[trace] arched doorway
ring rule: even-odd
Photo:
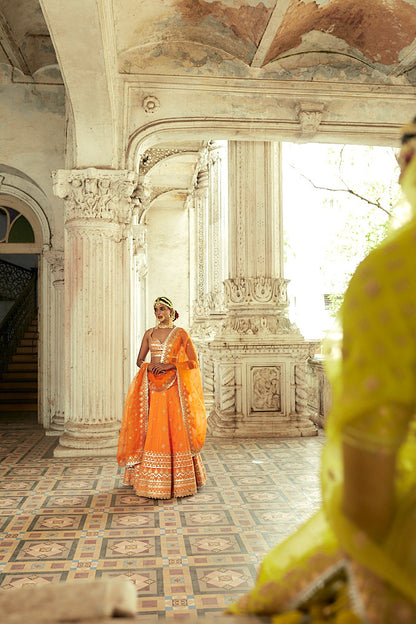
[[[19,171],[0,164],[0,355],[0,412],[9,414],[27,412],[38,414],[38,385],[40,362],[38,351],[40,329],[38,311],[38,303],[42,297],[42,252],[50,240],[50,227],[44,212],[47,205],[46,197],[35,183]]]

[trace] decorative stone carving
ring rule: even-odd
[[[281,334],[292,334],[300,336],[300,333],[297,327],[291,323],[289,319],[285,316],[279,317],[276,315],[267,317],[259,316],[227,317],[222,324],[222,329],[223,333],[228,335],[233,334],[237,336],[255,336],[259,337],[276,335]]]
[[[205,318],[212,315],[225,314],[226,310],[224,293],[222,289],[216,291],[202,294],[194,303],[193,313],[195,317],[201,317]]]
[[[89,168],[84,170],[73,170],[69,171],[61,170],[52,172],[54,193],[59,197],[65,200],[65,221],[90,219],[114,222],[121,224],[131,223],[133,202],[132,195],[136,185],[137,176],[134,172],[128,171],[98,170],[94,168]]]
[[[318,133],[324,110],[324,105],[319,103],[305,103],[298,104],[297,109],[297,113],[301,128],[301,134],[304,136],[310,137]]]
[[[307,388],[305,378],[302,374],[311,355],[316,348],[316,342],[305,342],[300,336],[297,342],[290,340],[286,343],[272,337],[269,341],[265,340],[263,344],[238,340],[234,342],[215,340],[205,344],[201,343],[199,349],[200,357],[208,376],[209,402],[207,406],[209,414],[208,425],[210,434],[216,436],[255,437],[305,436],[316,435],[316,427],[310,418],[309,407],[304,401],[304,392]]]
[[[221,368],[221,378],[220,401],[220,408],[223,413],[234,413],[236,406],[236,377],[235,366],[231,366],[223,365]]]
[[[280,307],[287,307],[289,303],[287,292],[287,286],[290,281],[283,278],[262,277],[255,278],[233,278],[225,280],[224,284],[226,299],[226,304],[240,304],[259,303],[261,304],[268,303],[276,305]]]
[[[295,366],[295,382],[296,386],[295,397],[295,408],[298,415],[303,415],[308,413],[308,395],[306,381],[306,363],[297,363]]]
[[[280,412],[281,408],[280,393],[280,367],[274,366],[272,367],[252,367],[252,374],[253,401],[252,406],[253,411],[271,411]]]
[[[160,106],[160,102],[158,98],[155,96],[150,95],[145,97],[142,102],[142,106],[146,114],[152,114],[158,110]]]
[[[331,388],[322,359],[314,358],[309,358],[307,366],[307,379],[308,401],[308,409],[311,414],[311,418],[315,424],[321,427],[325,426],[326,420],[330,410],[332,396],[332,392]]]
[[[143,153],[139,162],[139,173],[141,177],[147,174],[151,168],[161,161],[171,156],[182,153],[189,152],[189,149],[173,148],[168,148],[152,147]]]
[[[53,275],[53,281],[56,282],[63,281],[64,277],[64,252],[59,250],[51,249],[47,249],[43,251],[43,256],[47,261],[52,271]]]
[[[141,254],[146,254],[147,248],[147,227],[141,224],[137,224],[132,226],[133,242],[133,253],[135,256]]]
[[[133,249],[133,254],[135,258],[135,263],[134,265],[137,278],[142,279],[146,277],[148,271],[147,258],[147,226],[140,224],[132,225],[133,241],[132,239]]]

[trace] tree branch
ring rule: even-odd
[[[325,190],[331,192],[341,192],[348,193],[369,204],[381,210],[387,214],[391,218],[395,218],[394,215],[377,201],[373,201],[363,196],[358,193],[347,187],[347,184],[345,189],[335,188],[331,188],[317,185],[309,178],[304,174],[297,169],[294,165],[290,164],[290,165],[295,171],[312,185],[315,189],[320,190]],[[345,184],[343,180],[341,181]]]

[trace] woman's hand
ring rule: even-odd
[[[169,370],[175,369],[176,368],[174,364],[158,363],[150,363],[148,367],[148,370],[152,373],[156,375],[164,373]]]

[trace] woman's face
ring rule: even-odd
[[[156,303],[154,307],[154,312],[157,319],[159,323],[167,323],[169,322],[171,310],[163,303]]]

